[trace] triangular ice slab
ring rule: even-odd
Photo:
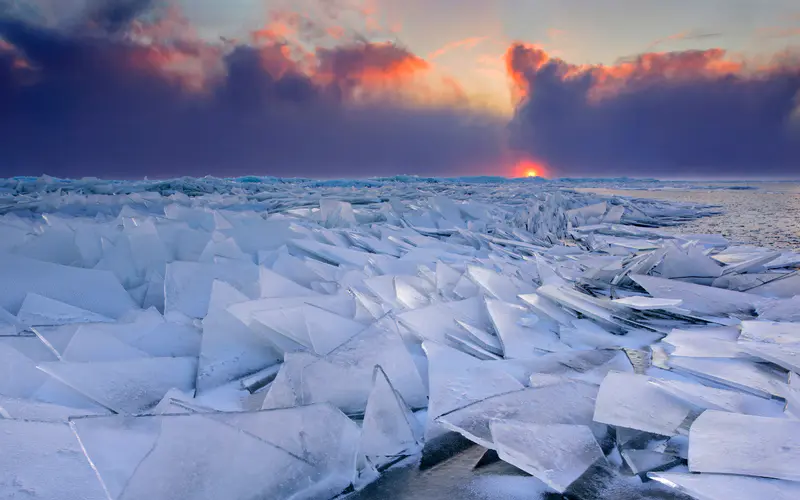
[[[149,354],[126,343],[119,339],[111,333],[94,328],[81,327],[74,334],[61,355],[62,361],[77,362],[109,362],[148,358]]]
[[[390,321],[385,320],[376,323],[360,333],[322,359],[306,367],[302,373],[302,385],[303,399],[306,404],[321,402],[329,402],[348,414],[363,414],[372,385],[372,373],[375,365],[380,365],[392,382],[395,388],[412,408],[419,408],[427,406],[427,392],[415,364],[394,324]]]
[[[668,469],[680,464],[681,458],[675,455],[661,453],[650,450],[626,449],[620,453],[625,462],[634,474],[641,476],[649,472]]]
[[[203,331],[196,383],[198,392],[202,392],[251,374],[276,363],[280,360],[274,349],[249,328],[225,310],[212,309],[203,321]]]
[[[501,459],[536,477],[556,491],[562,493],[590,467],[596,462],[604,458],[603,452],[598,444],[592,431],[588,426],[557,424],[542,425],[506,420],[494,420],[490,425],[492,438],[498,454]]]
[[[743,341],[758,342],[783,345],[800,344],[800,324],[787,322],[755,321],[743,321],[741,325],[741,335],[738,339]]]
[[[415,454],[421,449],[422,431],[418,421],[402,398],[395,390],[381,368],[376,365],[373,377],[373,386],[367,404],[362,427],[361,448],[360,452],[373,464],[379,465],[403,456]]]
[[[758,417],[724,412],[706,411],[695,420],[691,427],[689,438],[689,467],[692,472],[716,473],[766,477],[800,482],[800,422],[792,419]]]
[[[473,298],[451,302],[436,304],[416,310],[404,312],[398,315],[398,321],[407,327],[416,335],[424,340],[431,340],[441,343],[445,343],[447,333],[459,335],[462,331],[455,321],[462,321],[479,327],[488,326],[488,318],[480,298]]]
[[[653,379],[649,381],[666,393],[686,402],[701,410],[709,409],[751,415],[770,417],[780,417],[783,413],[783,405],[777,400],[764,398],[743,392],[721,389],[677,380]]]
[[[289,297],[312,296],[319,294],[308,288],[304,287],[292,280],[260,265],[259,270],[260,298],[276,298]]]
[[[118,413],[134,415],[144,412],[150,407],[158,403],[172,387],[187,392],[194,391],[197,362],[196,358],[146,358],[136,360],[88,363],[53,362],[40,364],[38,368],[102,405]]]
[[[322,356],[327,355],[365,329],[365,325],[354,320],[343,317],[316,306],[310,305],[304,305],[302,311],[306,330],[312,350],[317,354]]]
[[[762,499],[779,500],[794,500],[800,497],[800,483],[796,482],[780,480],[723,474],[695,474],[671,472],[648,473],[651,479],[688,495],[698,500],[758,500]]]
[[[106,415],[111,413],[102,409],[76,408],[57,404],[31,400],[32,399],[19,399],[0,396],[0,417],[22,420],[49,421],[59,421],[66,422],[70,417]]]
[[[27,294],[17,315],[18,322],[30,326],[56,326],[79,323],[113,322],[114,320],[103,315],[33,293]]]

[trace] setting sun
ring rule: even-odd
[[[528,178],[547,177],[548,173],[546,166],[542,163],[531,159],[523,159],[516,162],[514,166],[512,175],[517,178],[522,177]]]
[[[538,175],[536,171],[534,170],[527,170],[526,173],[526,177],[537,177]]]

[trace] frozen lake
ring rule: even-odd
[[[0,433],[16,453],[0,455],[0,497],[46,500],[196,500],[282,498],[381,500],[609,500],[710,498],[795,500],[800,497],[800,387],[800,281],[795,222],[798,185],[789,183],[740,184],[667,182],[623,179],[550,181],[491,178],[429,179],[402,176],[354,181],[262,178],[119,181],[22,178],[0,180],[0,372]],[[433,459],[438,443],[455,437],[468,444]]]
[[[720,234],[729,239],[736,242],[783,249],[796,249],[800,247],[800,182],[766,182],[708,183],[699,183],[704,186],[710,185],[722,189],[683,189],[679,187],[655,190],[596,187],[576,188],[577,191],[606,195],[614,195],[682,202],[718,205],[724,208],[724,214],[694,220],[672,229],[677,232]],[[726,189],[731,186],[755,188],[753,189]]]

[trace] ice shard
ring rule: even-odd
[[[715,315],[734,314],[738,313],[751,314],[759,307],[766,303],[767,299],[750,294],[689,283],[642,275],[632,275],[631,278],[655,298],[668,299],[679,299],[683,301],[681,307],[700,314]]]
[[[787,375],[768,365],[744,359],[696,358],[673,357],[669,358],[669,365],[674,370],[686,373],[720,384],[763,397],[781,396],[780,384],[785,384],[787,380]]]
[[[368,399],[362,426],[361,447],[360,452],[372,463],[378,466],[404,456],[414,454],[420,451],[423,435],[423,431],[418,421],[400,395],[395,390],[381,368],[376,365],[373,376],[373,386]]]
[[[492,420],[516,420],[522,422],[545,425],[553,424],[588,425],[599,435],[605,434],[605,426],[595,424],[592,418],[598,386],[577,381],[566,381],[561,383],[538,388],[530,388],[490,397],[455,410],[438,417],[436,421],[448,429],[461,434],[468,439],[486,448],[495,449],[489,427]]]
[[[510,420],[495,420],[490,423],[492,440],[501,459],[521,469],[539,479],[557,492],[562,493],[597,461],[605,459],[592,431],[588,426],[559,424],[540,425]]]
[[[494,329],[497,333],[503,349],[503,353],[506,358],[527,358],[536,357],[547,352],[568,351],[569,347],[560,341],[558,335],[541,324],[534,324],[530,327],[523,326],[520,321],[531,314],[523,307],[498,300],[486,299],[486,307]]]
[[[695,420],[691,427],[689,438],[689,467],[692,472],[734,474],[800,481],[800,422],[792,419],[761,417],[714,411],[706,411]]]
[[[653,383],[649,377],[628,373],[611,372],[604,378],[597,395],[597,403],[594,409],[594,420],[601,423],[643,431],[665,436],[672,436],[678,434],[678,429],[692,410],[691,405],[666,393]]]

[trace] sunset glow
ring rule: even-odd
[[[534,178],[535,177],[547,177],[547,169],[542,163],[528,159],[521,160],[516,163],[513,169],[512,176],[517,178],[522,177]]]

